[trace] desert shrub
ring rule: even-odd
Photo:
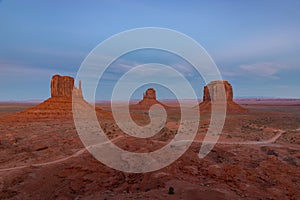
[[[174,194],[174,188],[173,187],[169,187],[168,194]]]

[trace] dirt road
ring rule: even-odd
[[[85,148],[84,148],[69,156],[59,159],[52,161],[34,164],[21,166],[14,167],[8,168],[0,169],[0,172],[3,172],[8,171],[21,169],[29,167],[36,167],[50,165],[55,164],[66,161],[67,160],[71,158],[77,157],[82,154],[89,148],[92,146],[90,146]],[[284,133],[286,132],[282,130],[275,130],[279,132],[271,138],[267,140],[263,141],[233,141],[219,142],[216,143],[220,144],[228,145],[232,144],[247,145],[265,145],[273,143]],[[111,142],[116,141],[126,136],[120,136],[106,142],[99,144],[105,144]],[[204,141],[197,140],[192,141],[201,143]],[[179,141],[182,142],[188,142],[186,141]],[[209,141],[206,141],[206,143],[209,143]]]

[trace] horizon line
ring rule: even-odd
[[[236,100],[245,100],[249,99],[254,100],[254,99],[259,100],[300,100],[300,97],[259,97],[261,96],[255,97],[256,96],[252,97],[251,96],[249,97],[237,97],[233,99]],[[0,100],[0,103],[37,103],[42,102],[48,99],[48,98],[46,99],[36,99],[18,100]],[[196,99],[189,99],[190,98],[183,99],[179,99],[165,98],[159,99],[159,98],[156,100],[165,101],[170,101],[181,100],[185,101],[194,100]],[[101,99],[96,99],[95,102],[111,102],[112,100],[107,99],[99,100]],[[129,101],[140,101],[143,99],[132,99]],[[122,99],[113,101],[117,102],[128,101],[126,100],[120,100]],[[201,98],[199,98],[195,100],[202,101],[203,99]],[[51,98],[50,96],[49,98]],[[89,100],[88,102],[90,102]]]

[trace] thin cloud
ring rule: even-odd
[[[172,64],[171,67],[172,67],[180,72],[183,76],[187,77],[191,77],[195,75],[195,69],[193,69],[193,67],[182,64]]]
[[[257,75],[265,77],[270,77],[275,75],[280,69],[281,68],[280,65],[275,65],[271,63],[258,63],[260,64],[244,65],[239,66],[243,71],[248,73]]]
[[[211,53],[214,59],[219,62],[230,62],[240,60],[247,60],[261,57],[281,55],[293,50],[299,49],[300,41],[299,37],[300,31],[296,29],[297,30],[286,30],[283,28],[279,31],[269,30],[271,31],[260,35],[251,35],[251,37],[246,37],[235,40],[225,44],[216,51]]]
[[[136,75],[138,79],[145,77],[152,76],[161,76],[161,74],[165,74],[166,69],[163,66],[158,68],[158,67],[141,68],[135,69],[133,68],[143,65],[148,64],[150,63],[139,63],[139,62],[122,59],[120,59],[115,63],[114,63],[108,68],[103,77],[104,80],[112,80],[116,81],[120,76],[121,75],[129,71],[130,70],[135,70],[135,75]],[[183,64],[173,63],[175,64],[166,65],[176,70],[185,77],[191,77],[195,75],[195,70],[190,66],[188,66]],[[174,76],[174,74],[166,74],[169,78]],[[152,65],[156,65],[155,63]]]
[[[36,67],[29,65],[12,63],[4,62],[0,62],[1,67],[0,70],[1,77],[11,76],[13,75],[14,77],[19,76],[26,77],[24,76],[30,77],[35,76],[33,77],[50,76],[56,74],[63,73],[61,74],[66,74],[70,73],[64,70],[59,70],[53,69],[46,67]]]
[[[281,70],[284,70],[289,69],[289,66],[280,64],[270,63],[254,63],[256,64],[241,65],[236,68],[236,70],[232,71],[224,71],[222,74],[225,76],[231,77],[242,76],[252,77],[256,78],[258,77],[262,78],[275,79],[279,79],[278,73],[279,74]]]

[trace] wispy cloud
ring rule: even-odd
[[[23,49],[28,53],[41,55],[50,56],[58,57],[71,58],[75,58],[87,56],[88,52],[88,51],[86,52],[81,50],[57,49],[59,48],[53,49],[55,48],[39,47],[40,48],[35,47],[37,48],[27,49]]]
[[[139,69],[139,66],[146,65],[149,63],[144,63],[123,59],[119,59],[118,61],[114,63],[108,68],[103,77],[104,80],[111,80],[115,81],[122,75],[130,70],[135,70],[134,75],[135,73],[137,79],[143,78],[151,76],[156,76],[161,77],[162,73],[163,74],[167,77],[173,77],[176,75],[174,74],[170,74],[166,73],[166,68],[164,68],[162,64],[161,67],[157,67],[156,63],[153,64],[152,68],[150,63],[147,68],[143,67]],[[191,77],[195,75],[195,69],[194,69],[190,66],[184,64],[178,63],[171,63],[173,64],[166,65],[176,70],[185,77]]]
[[[176,71],[177,69],[183,76],[187,77],[191,77],[195,75],[195,69],[192,68],[192,66],[188,66],[184,64],[179,64],[181,63],[177,64],[176,63],[169,66],[173,67]]]
[[[245,65],[238,66],[244,73],[257,76],[270,78],[275,79],[279,79],[279,77],[275,75],[279,72],[279,71],[286,68],[286,66],[277,64],[269,63],[257,63],[259,64]]]
[[[279,79],[278,74],[281,70],[289,69],[289,66],[280,64],[270,63],[257,63],[253,64],[247,64],[238,66],[235,71],[225,71],[224,70],[223,75],[231,77],[238,76],[248,76],[256,78],[262,78],[275,79]]]
[[[36,67],[29,65],[17,63],[8,62],[0,61],[0,71],[1,77],[9,77],[7,76],[14,77],[20,76],[25,77],[25,76],[30,77],[35,77],[35,78],[43,76],[50,76],[54,74],[60,73],[64,74],[68,74],[66,71],[61,69],[61,70],[52,69],[47,67]]]
[[[282,28],[282,30],[270,30],[267,32],[259,34],[246,37],[247,36],[233,40],[230,40],[222,45],[214,52],[210,52],[215,60],[219,62],[235,62],[239,60],[246,60],[259,58],[270,56],[282,55],[288,52],[295,50],[299,50],[300,40],[299,36],[300,32],[298,29],[287,29]]]

